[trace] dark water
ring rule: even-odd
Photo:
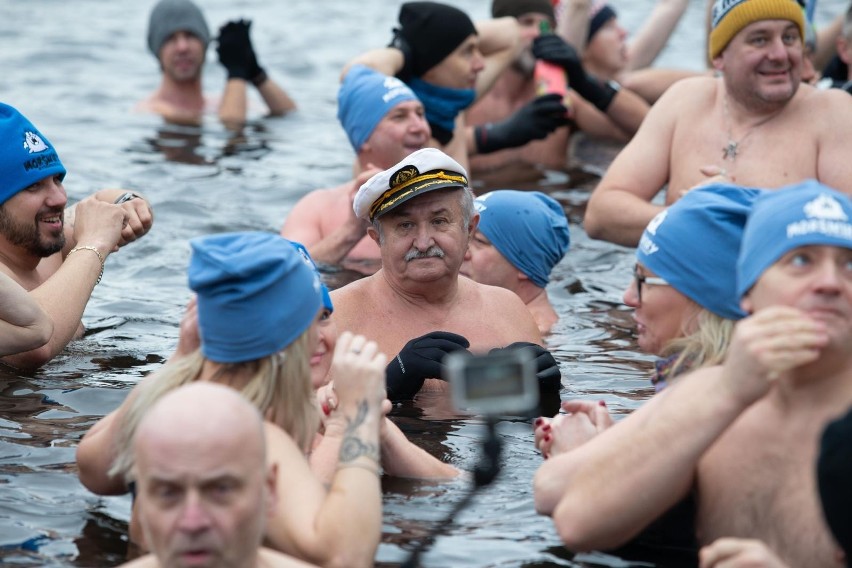
[[[74,462],[75,444],[95,421],[116,407],[140,378],[159,367],[175,346],[182,308],[189,297],[185,276],[189,238],[217,231],[278,230],[294,201],[312,188],[338,184],[349,177],[353,154],[335,118],[337,77],[343,63],[366,48],[386,44],[399,2],[364,0],[358,3],[207,0],[204,4],[212,27],[240,16],[255,18],[253,36],[262,62],[300,104],[300,112],[282,119],[258,120],[236,137],[211,120],[201,130],[164,127],[157,118],[131,111],[158,83],[157,64],[146,50],[145,33],[150,2],[39,0],[35,2],[3,2],[0,13],[0,99],[22,110],[53,141],[69,171],[65,184],[72,202],[102,187],[127,187],[146,193],[156,210],[156,225],[147,237],[110,257],[102,283],[96,289],[83,317],[89,333],[33,376],[0,371],[0,565],[103,566],[118,564],[125,556],[129,498],[101,498],[87,492],[77,481]],[[602,398],[617,415],[631,411],[652,393],[646,380],[650,359],[636,353],[628,315],[619,300],[629,277],[633,251],[588,239],[579,226],[593,178],[576,171],[569,175],[555,171],[511,187],[546,190],[563,203],[571,220],[571,251],[555,270],[548,291],[562,318],[549,341],[564,373],[562,397]],[[425,566],[578,566],[581,561],[618,567],[619,561],[594,556],[570,560],[548,519],[534,514],[530,481],[541,460],[532,445],[530,424],[520,418],[501,421],[497,428],[504,445],[503,474],[461,513],[423,559]],[[433,485],[400,480],[385,480],[385,534],[377,558],[378,566],[396,566],[465,493],[464,484]],[[412,406],[399,409],[399,423],[418,443],[467,470],[476,463],[483,426],[479,419],[428,417]],[[694,43],[703,22],[702,2],[694,2],[660,62],[665,65],[699,69],[702,47]],[[653,1],[616,2],[629,29],[639,25]],[[225,80],[221,68],[211,58],[205,73],[206,91],[216,92]],[[589,171],[601,171],[612,153],[584,147]],[[477,18],[486,16],[488,2],[469,0],[455,2]],[[498,179],[478,182],[477,190],[507,186]],[[346,281],[348,274],[328,274],[331,283]],[[839,9],[840,0],[820,5],[822,9]]]

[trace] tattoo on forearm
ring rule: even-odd
[[[355,417],[351,419],[347,419],[348,422],[340,450],[339,459],[340,463],[345,463],[353,461],[361,456],[365,456],[373,459],[379,461],[379,449],[377,444],[366,442],[355,432],[365,423],[369,407],[369,405],[366,400],[362,400],[359,404]]]

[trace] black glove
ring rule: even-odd
[[[388,46],[398,49],[402,52],[403,58],[403,68],[395,75],[403,81],[407,81],[413,77],[414,69],[414,61],[413,52],[407,40],[402,36],[400,28],[393,28],[394,36]]]
[[[558,392],[561,388],[561,373],[557,362],[550,352],[543,347],[533,343],[527,342],[517,342],[506,346],[508,347],[492,349],[491,353],[503,350],[522,349],[528,349],[532,350],[536,368],[536,378],[538,379],[539,389],[541,393],[550,392]]]
[[[569,123],[568,112],[562,101],[562,95],[556,94],[548,94],[536,98],[503,121],[496,123],[490,123],[475,127],[474,134],[478,152],[482,154],[490,153],[506,148],[521,146],[532,140],[542,139],[559,127],[564,126]]]
[[[533,54],[536,58],[553,63],[563,68],[566,72],[570,86],[579,94],[603,112],[607,109],[618,91],[612,82],[602,84],[588,75],[582,66],[579,55],[574,48],[558,35],[552,34],[543,34],[534,39],[533,46]]]
[[[221,27],[219,33],[217,51],[220,63],[226,68],[229,79],[237,78],[249,81],[258,86],[267,78],[265,71],[258,63],[249,34],[251,21],[240,20],[229,22]]]
[[[421,388],[426,378],[443,378],[443,368],[441,361],[447,353],[460,350],[465,350],[470,345],[468,340],[462,336],[453,333],[441,331],[435,331],[409,341],[398,354],[386,367],[386,386],[388,398],[393,402],[412,399]]]

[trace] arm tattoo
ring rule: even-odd
[[[369,405],[366,400],[362,400],[359,404],[355,417],[352,419],[347,419],[347,426],[340,450],[339,459],[340,463],[345,463],[353,461],[362,456],[371,458],[378,462],[379,458],[379,449],[376,444],[368,443],[359,438],[356,432],[365,422],[367,413],[369,409]]]

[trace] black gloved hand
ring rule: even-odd
[[[398,354],[386,367],[386,386],[388,398],[393,402],[412,399],[421,388],[425,379],[430,378],[443,379],[443,367],[441,362],[445,355],[453,351],[464,350],[470,345],[468,340],[462,336],[453,333],[441,331],[435,331],[409,341]]]
[[[475,127],[474,134],[478,153],[485,154],[507,148],[521,146],[532,140],[543,139],[557,128],[569,124],[568,111],[562,101],[562,95],[556,94],[548,94],[536,98],[503,121],[496,123],[490,123]]]
[[[237,78],[249,81],[258,86],[266,79],[266,73],[258,63],[249,34],[251,21],[245,20],[231,21],[221,27],[219,33],[217,51],[220,63],[226,68],[229,79]]]
[[[558,35],[552,34],[543,34],[534,39],[532,50],[536,58],[553,63],[563,68],[566,72],[570,86],[579,94],[603,112],[607,109],[618,91],[610,82],[602,84],[587,74],[581,63],[579,55],[574,48]]]
[[[398,49],[402,52],[403,58],[403,68],[395,75],[402,80],[405,81],[413,77],[414,69],[414,61],[413,52],[409,43],[401,34],[401,30],[398,27],[393,29],[394,36],[388,46]]]
[[[540,392],[558,392],[561,388],[561,372],[557,362],[550,352],[545,348],[534,343],[526,342],[515,342],[503,348],[492,349],[491,352],[498,352],[502,350],[523,349],[528,349],[532,350],[536,368],[536,377],[538,381]]]

